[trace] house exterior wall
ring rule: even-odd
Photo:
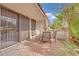
[[[30,18],[31,19],[37,20],[36,21],[40,24],[37,24],[37,26],[41,26],[41,29],[38,27],[36,27],[38,30],[42,32],[43,31],[48,28],[48,21],[46,20],[48,20],[45,15],[42,14],[42,11],[41,13],[39,9],[41,8],[37,7],[37,5],[33,3],[25,4],[20,4],[14,3],[16,4],[10,3],[12,4],[2,3],[4,4],[0,4],[16,12],[24,15]],[[43,21],[42,22],[42,20],[43,20]],[[40,22],[42,23],[39,23]],[[44,23],[45,24],[43,24],[43,23]],[[41,25],[41,24],[42,24],[42,25]]]
[[[44,29],[44,20],[40,20],[42,21],[36,21],[36,34],[38,35],[43,33]]]
[[[45,17],[46,29],[46,31],[49,31],[48,26],[49,28],[48,20],[48,19],[49,18]]]
[[[20,36],[19,36],[21,41],[28,39],[29,35],[29,18],[23,17],[25,16],[20,15],[19,18],[19,28]]]
[[[40,34],[44,33],[42,32],[45,31],[45,26],[47,29],[46,25],[47,26],[46,24],[47,22],[44,15],[42,14],[34,4],[1,4],[0,15],[1,16],[5,16],[9,18],[10,20],[15,19],[17,24],[16,25],[16,32],[19,38],[18,40],[16,38],[16,41],[21,40],[19,41],[27,40],[29,38],[33,38],[31,37],[39,34]],[[1,35],[2,35],[0,30],[0,45],[1,43]],[[2,8],[3,6],[5,9],[3,11]],[[6,8],[8,11],[4,11]],[[10,13],[10,11],[13,12],[15,13]],[[1,24],[3,23],[0,23],[1,27],[2,25]],[[13,31],[12,31],[12,33],[15,33]],[[11,36],[12,35],[14,34],[11,34]],[[0,47],[1,49],[1,45]]]
[[[1,48],[1,18],[0,20],[0,50]],[[0,7],[0,17],[1,15],[1,5]]]
[[[32,35],[31,33],[32,36],[36,35],[36,20],[32,20],[31,18],[31,29]]]
[[[38,20],[43,20],[44,16],[39,10],[34,3],[22,3],[24,4],[20,3],[22,4],[18,3],[20,4],[14,3],[16,4],[12,3],[10,4],[4,3],[2,4],[1,5],[6,7],[18,13],[22,14],[26,16],[31,17],[31,19]]]

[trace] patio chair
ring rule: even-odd
[[[32,35],[32,40],[39,41],[41,41],[42,37],[43,32],[42,34],[39,30],[36,30],[36,34],[34,35]]]
[[[45,42],[51,42],[51,32],[43,32],[42,41]]]
[[[43,34],[38,34],[40,35],[36,35],[35,39],[39,41],[41,41],[42,37]]]

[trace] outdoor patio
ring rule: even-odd
[[[65,41],[57,40],[56,43],[54,39],[51,39],[51,43],[49,42],[42,42],[34,40],[26,40],[22,42],[9,47],[4,49],[0,50],[0,55],[3,56],[53,56],[56,55],[54,56],[65,55],[79,55],[79,48],[73,45],[72,44]]]
[[[76,4],[72,5],[72,4],[68,6],[67,6],[68,4],[64,5],[66,4],[45,4],[47,5],[37,3],[23,4],[7,4],[3,3],[1,4],[0,5],[0,28],[1,26],[0,31],[0,55],[3,56],[76,56],[78,55],[79,57],[79,46],[78,48],[79,42],[79,25],[78,27],[79,23],[79,13],[77,9],[78,7],[79,9],[79,3],[78,5]],[[48,10],[49,10],[51,11],[49,12],[44,12]],[[18,7],[21,6],[20,8]],[[62,13],[61,11],[62,8]],[[53,10],[52,8],[53,6]],[[38,16],[37,14],[38,12]],[[51,6],[48,6],[49,5]],[[45,7],[46,6],[48,7]],[[32,11],[29,11],[30,10]]]

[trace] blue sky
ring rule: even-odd
[[[54,21],[56,19],[55,15],[56,15],[60,13],[62,13],[60,12],[64,9],[62,8],[67,4],[61,3],[42,3],[40,4],[42,8],[48,17],[50,23]]]

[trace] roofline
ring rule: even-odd
[[[38,8],[47,19],[48,17],[47,16],[41,7],[42,6],[38,3],[35,3],[35,6],[36,4]]]
[[[47,15],[45,13],[41,7],[42,6],[38,3],[32,3],[36,6],[37,10],[38,8],[40,12],[48,19]],[[6,7],[1,4],[0,5],[4,7]],[[11,9],[10,8],[10,10],[11,10]],[[14,12],[15,12],[15,11],[14,10]]]
[[[45,13],[41,7],[41,6],[38,2],[37,4],[43,13],[45,14]]]

